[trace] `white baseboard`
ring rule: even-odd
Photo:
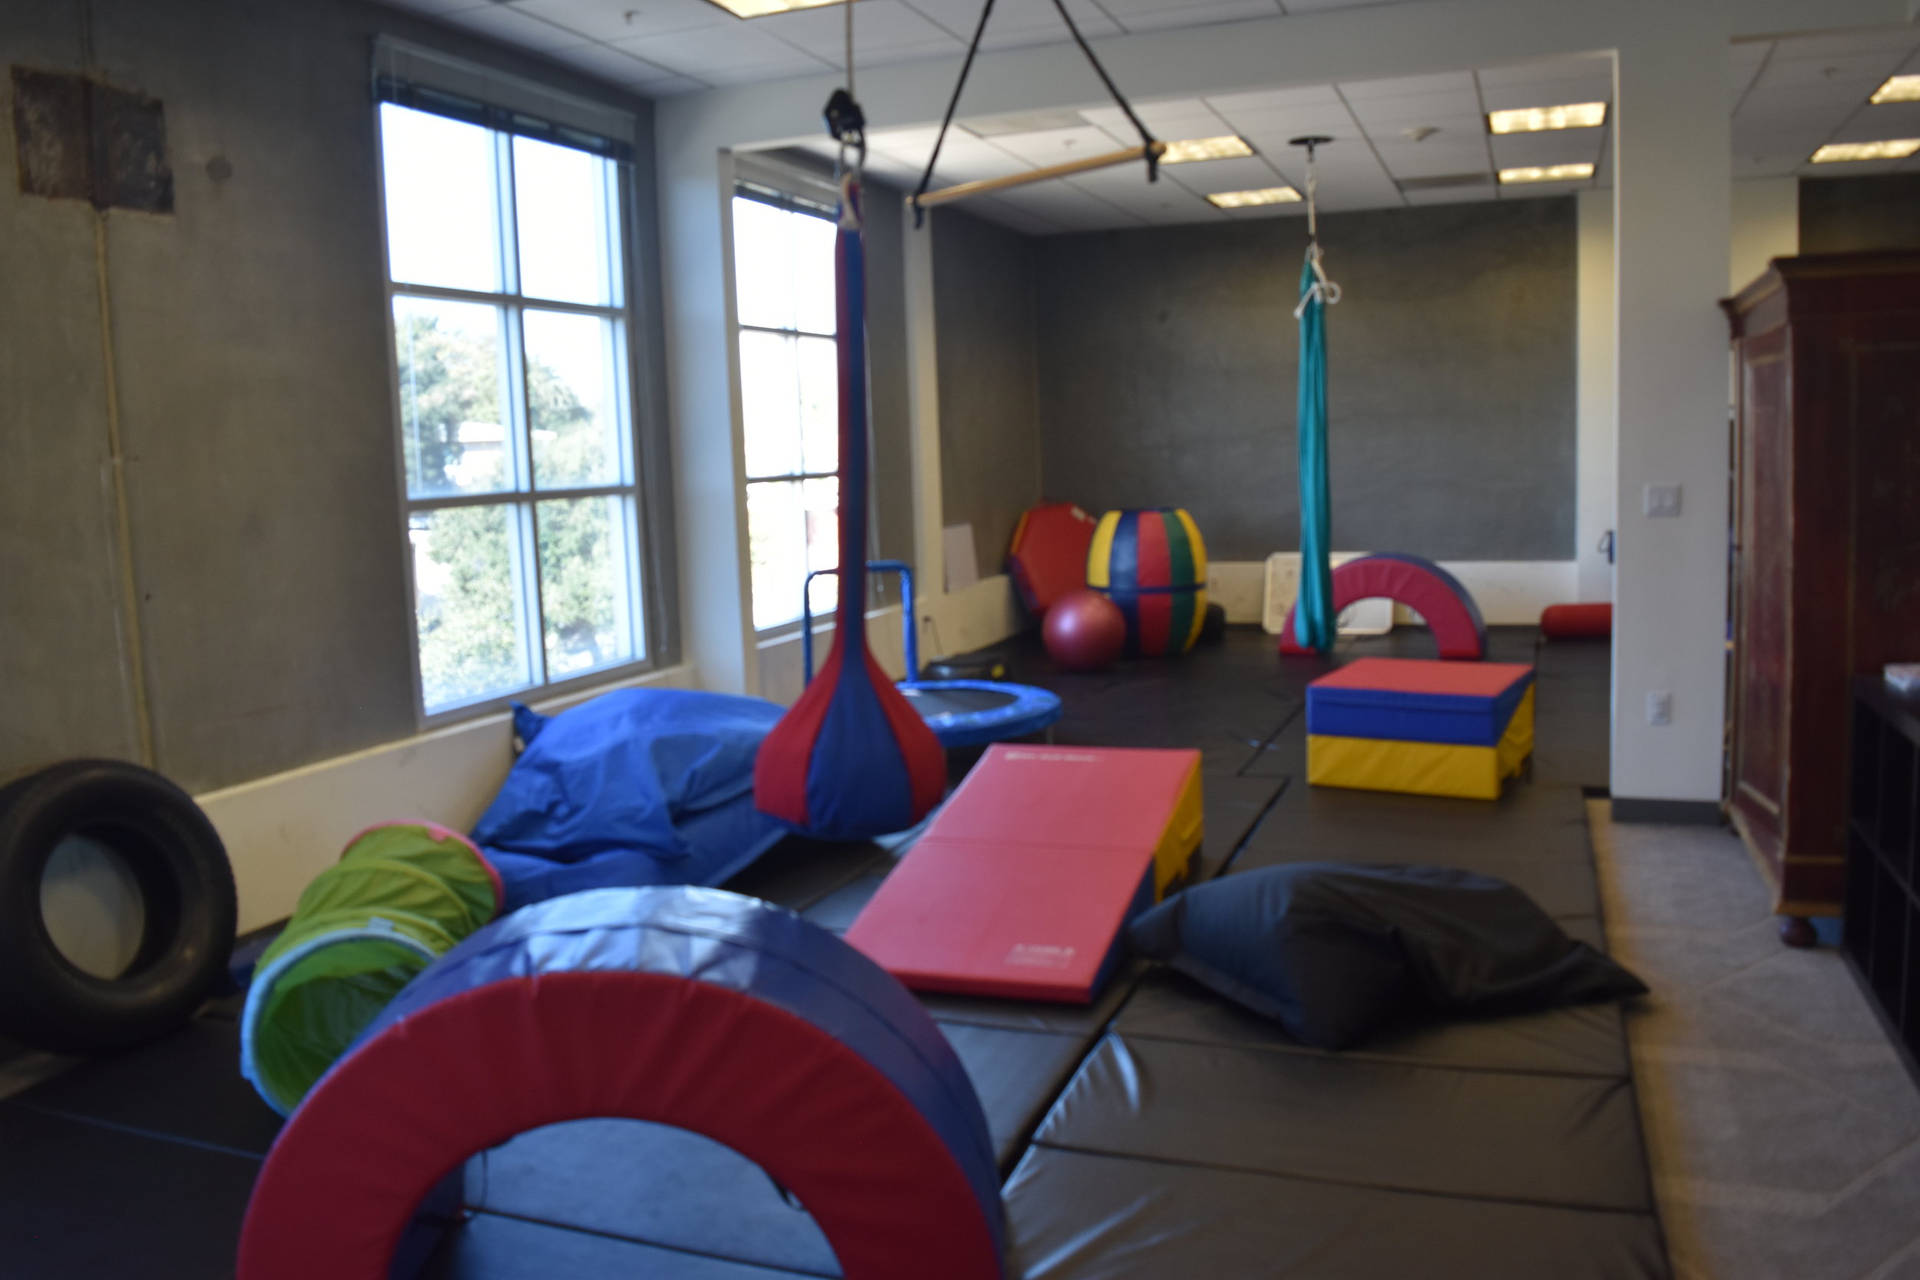
[[[997,574],[982,579],[961,591],[928,596],[915,601],[920,623],[919,638],[921,662],[997,644],[1019,633],[1027,623],[1008,575]]]
[[[1459,578],[1475,601],[1487,625],[1535,625],[1546,605],[1578,600],[1578,562],[1568,561],[1440,561],[1441,566]],[[1209,564],[1209,596],[1226,607],[1228,623],[1259,623],[1262,619],[1265,568],[1263,562],[1222,561]],[[1416,616],[1403,608],[1396,610],[1396,622],[1413,623]]]
[[[243,933],[288,917],[307,882],[336,861],[347,839],[376,822],[422,818],[462,831],[470,829],[493,798],[512,763],[510,713],[501,712],[195,797],[227,845],[239,895],[239,928]],[[556,711],[619,687],[696,688],[694,668],[677,666],[532,705],[544,712]]]

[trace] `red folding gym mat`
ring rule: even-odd
[[[1117,963],[1121,926],[1184,877],[1201,838],[1200,757],[1198,751],[996,745],[989,749],[848,930],[846,939],[913,989],[1080,1003],[1092,1002]]]

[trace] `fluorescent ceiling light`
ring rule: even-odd
[[[1295,202],[1302,200],[1299,192],[1290,186],[1280,186],[1240,191],[1207,194],[1206,199],[1217,207],[1226,209]]]
[[[849,2],[849,0],[709,0],[713,4],[743,19],[749,19],[789,12],[816,8],[838,3]]]
[[[1812,163],[1825,163],[1907,158],[1920,150],[1920,138],[1862,142],[1830,143],[1819,147],[1810,158]]]
[[[1534,166],[1503,169],[1499,171],[1499,179],[1502,184],[1512,184],[1582,180],[1592,178],[1596,166],[1590,162]]]
[[[1583,103],[1490,111],[1487,117],[1489,131],[1495,135],[1595,127],[1604,123],[1607,110],[1606,102]]]
[[[1873,104],[1920,101],[1920,74],[1906,74],[1889,77],[1874,93],[1869,100]]]
[[[1169,142],[1160,162],[1164,165],[1227,158],[1251,156],[1254,150],[1245,140],[1235,135],[1222,136]]]

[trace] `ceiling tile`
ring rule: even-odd
[[[1261,188],[1287,184],[1279,169],[1262,157],[1255,156],[1164,167],[1162,181],[1173,181],[1196,195]]]
[[[1072,39],[1050,0],[997,0],[982,42],[982,48],[1006,47],[1009,41],[1032,43],[1042,35],[1048,40],[1066,41]],[[904,0],[910,7],[962,40],[970,40],[981,15],[981,0]],[[1118,34],[1120,29],[1093,0],[1068,0],[1068,8],[1083,34],[1089,37]]]
[[[1381,161],[1394,178],[1430,177],[1473,172],[1486,173],[1490,170],[1488,152],[1483,141],[1478,139],[1442,145],[1437,138],[1420,143],[1402,142],[1380,142],[1375,144]]]
[[[1543,59],[1479,69],[1478,77],[1482,86],[1504,86],[1599,79],[1612,80],[1612,57],[1605,53]]]
[[[1330,85],[1310,85],[1212,96],[1206,100],[1213,109],[1230,119],[1237,113],[1265,112],[1320,107],[1341,109],[1340,99]]]
[[[553,22],[595,40],[625,39],[699,27],[726,25],[740,21],[705,0],[513,0],[513,10]]]
[[[1051,130],[1029,133],[1002,135],[992,139],[991,144],[1034,167],[1056,164],[1080,159],[1116,149],[1113,139],[1102,129],[1090,125],[1077,128]]]
[[[1140,32],[1180,27],[1190,27],[1279,16],[1279,10],[1274,0],[1225,0],[1221,2],[1187,5],[1176,8],[1165,7],[1167,0],[1142,0],[1154,6],[1121,12],[1112,2],[1103,4],[1129,32]]]
[[[1141,169],[1128,166],[1078,175],[1063,180],[1077,188],[1152,221],[1164,221],[1193,213],[1197,209],[1213,210],[1204,200],[1163,173],[1159,181],[1148,184]]]
[[[1514,134],[1492,137],[1490,141],[1495,168],[1546,166],[1563,163],[1598,162],[1602,142],[1602,130],[1590,129],[1526,134]]]
[[[828,66],[824,61],[770,35],[756,31],[751,24],[739,23],[614,42],[615,46],[678,73],[719,84],[734,84],[772,77],[801,75],[817,72]]]
[[[1893,103],[1864,107],[1835,131],[1833,141],[1866,141],[1891,138],[1907,138],[1920,137],[1920,102],[1907,103]]]
[[[1265,151],[1275,152],[1289,148],[1291,138],[1306,135],[1328,136],[1338,142],[1358,142],[1362,136],[1360,127],[1343,108],[1316,107],[1274,112],[1236,112],[1227,116],[1227,120],[1237,133]]]
[[[586,42],[586,37],[525,13],[497,4],[485,8],[448,12],[439,16],[448,23],[527,50],[545,52]]]
[[[613,83],[629,87],[642,87],[674,78],[674,72],[633,55],[606,45],[594,43],[553,50],[550,55],[556,61]]]
[[[1735,178],[1775,177],[1792,175],[1798,171],[1804,160],[1804,156],[1744,156],[1736,154],[1733,163],[1733,174]]]
[[[1527,84],[1484,86],[1482,100],[1489,111],[1597,101],[1612,102],[1612,84],[1607,79],[1588,78],[1580,80],[1541,82]]]
[[[1768,62],[1756,81],[1756,90],[1782,89],[1827,84],[1847,87],[1864,97],[1904,61],[1904,50],[1889,53],[1847,56],[1838,58],[1794,59],[1777,55]]]
[[[1402,98],[1421,95],[1465,92],[1472,93],[1474,89],[1472,75],[1468,72],[1454,72],[1442,74],[1341,82],[1337,87],[1350,103],[1370,98]]]
[[[1909,27],[1893,27],[1816,35],[1789,37],[1778,41],[1776,56],[1793,59],[1842,57],[1859,54],[1877,54],[1888,51],[1913,50],[1920,42],[1920,33]]]
[[[1172,137],[1177,132],[1184,137],[1210,135],[1196,134],[1193,130],[1211,128],[1213,135],[1225,131],[1227,127],[1223,119],[1201,99],[1181,99],[1132,104],[1137,115],[1154,131]],[[1103,105],[1082,110],[1079,114],[1085,121],[1121,136],[1138,136],[1119,107]]]
[[[854,7],[856,60],[877,59],[890,54],[898,58],[964,52],[964,42],[898,0],[862,0]],[[775,15],[752,20],[755,29],[780,38],[837,66],[844,62],[845,8],[839,4],[826,7]]]
[[[1408,124],[1420,123],[1443,117],[1460,117],[1477,118],[1480,110],[1480,99],[1470,88],[1442,93],[1376,98],[1351,99],[1350,104],[1353,115],[1371,130],[1375,123]]]
[[[1481,147],[1486,134],[1485,121],[1477,116],[1463,117],[1442,117],[1414,123],[1388,123],[1369,125],[1365,133],[1376,144],[1418,144],[1439,147],[1470,146]],[[1414,133],[1427,130],[1423,139],[1414,137]]]

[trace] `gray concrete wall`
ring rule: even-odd
[[[137,756],[125,670],[130,626],[141,634],[156,766],[192,790],[214,788],[407,735],[416,728],[385,315],[369,56],[377,32],[405,35],[635,108],[650,139],[647,104],[536,62],[382,9],[341,0],[267,7],[238,0],[71,0],[0,8],[0,50],[44,68],[88,69],[81,31],[90,31],[94,69],[163,100],[177,203],[173,216],[107,213],[102,241],[114,360],[103,361],[92,210],[19,196],[10,175],[0,185],[0,347],[14,464],[0,469],[0,568],[10,617],[0,635],[0,683],[14,692],[0,748],[0,776],[77,753]],[[108,386],[120,406],[137,619],[117,615],[112,506],[104,478]],[[658,263],[640,261],[636,276],[654,291]],[[657,346],[657,323],[639,326]]]
[[[1539,199],[1332,215],[1320,220],[1328,270],[1346,291],[1327,322],[1334,545],[1472,560],[1561,560],[1574,555],[1576,234],[1572,199]],[[1303,218],[1052,237],[1036,242],[1042,474],[1047,494],[1094,509],[1172,504],[1190,509],[1215,559],[1252,559],[1299,546],[1295,417],[1298,340],[1293,315],[1305,238]]]
[[[954,209],[941,209],[929,215],[933,241],[943,516],[946,525],[971,522],[980,573],[999,573],[1018,516],[1041,497],[1035,262],[1052,242],[1032,240]]]
[[[1920,249],[1920,174],[1905,173],[1843,178],[1803,179],[1799,185],[1800,253],[1819,253],[1898,249]]]
[[[0,685],[8,700],[0,733],[0,780],[54,758],[77,755],[132,756],[139,752],[130,670],[123,659],[122,595],[116,544],[93,212],[86,204],[20,197],[12,130],[11,75],[0,68],[0,292],[0,439],[8,446],[0,470]],[[76,66],[83,54],[77,4],[0,7],[0,46],[6,61],[52,68]]]

